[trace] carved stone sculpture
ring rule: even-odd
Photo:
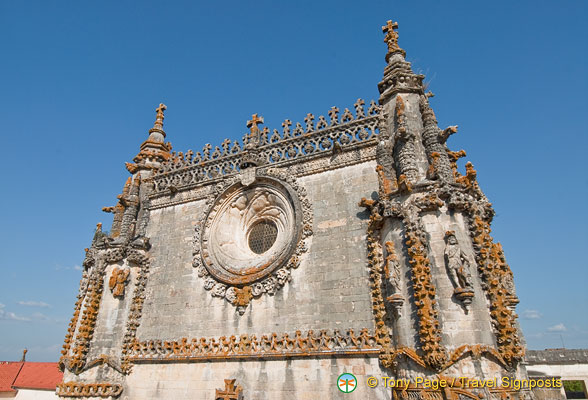
[[[388,281],[391,291],[391,295],[386,298],[392,306],[396,315],[400,317],[400,311],[404,302],[404,298],[401,293],[401,269],[396,256],[393,243],[387,240],[385,247],[387,255],[385,261],[385,267],[384,271]]]
[[[458,242],[454,231],[447,231],[445,235],[446,246],[445,251],[445,258],[447,270],[450,278],[455,288],[454,294],[464,305],[466,309],[471,303],[474,294],[472,284],[472,280],[470,272],[470,263],[466,254],[461,248]]]
[[[124,297],[124,293],[126,284],[127,284],[130,273],[130,268],[123,268],[115,267],[112,272],[109,281],[109,287],[114,297]]]

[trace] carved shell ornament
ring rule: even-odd
[[[215,187],[214,192],[207,201],[207,207],[196,227],[193,265],[203,282],[203,286],[214,297],[223,298],[236,307],[241,316],[252,299],[265,295],[273,295],[291,279],[290,270],[299,266],[301,254],[306,251],[305,239],[312,234],[312,213],[304,188],[300,187],[294,178],[282,171],[273,168],[262,172],[258,170],[253,180],[250,173],[229,179]]]

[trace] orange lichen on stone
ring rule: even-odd
[[[254,335],[242,334],[238,336],[233,335],[229,337],[223,336],[219,338],[194,338],[190,340],[185,338],[175,341],[152,340],[141,342],[134,340],[129,347],[132,361],[147,360],[166,360],[173,361],[178,359],[197,360],[209,360],[239,358],[243,359],[256,358],[268,358],[301,357],[330,354],[371,354],[378,353],[377,337],[364,328],[357,334],[350,328],[345,335],[341,335],[337,329],[331,335],[324,329],[317,334],[310,330],[306,332],[297,331],[292,338],[287,333],[279,334],[273,332],[269,335],[262,335],[260,339]]]
[[[112,271],[111,276],[109,280],[109,287],[111,291],[115,297],[123,297],[124,295],[125,287],[127,283],[130,273],[130,269],[123,269],[116,267]]]
[[[400,174],[398,181],[398,186],[399,190],[403,192],[408,193],[412,192],[412,184],[404,174]]]
[[[456,182],[463,185],[465,187],[469,189],[474,187],[477,183],[476,179],[477,175],[477,171],[473,169],[473,165],[471,162],[467,162],[465,168],[466,166],[466,174],[467,175],[463,176],[456,177]]]
[[[505,261],[500,244],[494,243],[490,233],[490,223],[476,215],[470,223],[474,245],[477,251],[476,259],[481,277],[485,283],[485,290],[490,301],[491,315],[496,334],[498,350],[500,354],[509,365],[513,365],[524,357],[524,349],[520,342],[516,325],[516,315],[511,308],[515,305],[514,283],[511,288],[508,283],[512,278],[512,272]]]
[[[383,271],[385,266],[381,242],[381,223],[383,219],[378,210],[379,206],[377,201],[364,198],[358,203],[362,207],[366,207],[370,212],[370,220],[367,231],[367,244],[370,285],[370,290],[372,301],[372,311],[375,319],[376,329],[375,334],[376,342],[380,347],[380,360],[385,367],[390,368],[395,368],[394,351],[389,331],[386,322],[387,315],[382,286]]]
[[[79,371],[83,368],[85,361],[85,357],[89,350],[89,345],[93,335],[103,290],[103,281],[102,277],[100,274],[96,275],[90,280],[86,296],[85,305],[76,337],[76,345],[73,351],[73,355],[69,360],[68,368],[75,371]]]
[[[438,313],[435,306],[436,302],[435,298],[436,290],[432,281],[430,261],[425,254],[425,247],[417,235],[413,232],[408,231],[406,240],[407,250],[412,271],[412,278],[414,295],[418,310],[419,337],[421,342],[421,349],[423,353],[423,358],[429,366],[435,369],[440,369],[445,363],[447,359],[447,354],[445,348],[440,344],[441,340],[438,317]]]
[[[457,179],[462,175],[458,172],[457,161],[461,158],[462,158],[466,156],[466,154],[465,150],[460,150],[456,152],[454,151],[448,151],[447,153],[450,161],[450,165],[452,169],[453,173],[455,179]]]
[[[137,164],[126,162],[125,165],[126,169],[132,174],[136,173],[138,171],[139,167]]]
[[[215,400],[242,400],[243,398],[242,387],[235,384],[236,379],[225,379],[225,390],[216,389],[215,396]]]
[[[405,55],[405,51],[398,46],[398,39],[399,35],[396,31],[398,28],[398,23],[388,20],[386,25],[382,26],[382,30],[385,35],[384,41],[388,47],[388,51],[385,58],[387,63],[393,53],[400,52]]]
[[[77,382],[65,382],[57,385],[56,394],[61,397],[93,397],[112,398],[120,396],[123,390],[122,385],[109,383],[95,383],[85,384]]]
[[[378,175],[379,182],[379,186],[381,190],[383,196],[389,195],[397,188],[397,184],[395,180],[392,180],[386,177],[383,166],[379,165],[375,168]]]
[[[236,288],[235,291],[236,296],[235,305],[245,307],[248,305],[251,300],[253,296],[252,294],[252,290],[250,286],[244,286],[242,289]]]
[[[437,174],[440,156],[440,153],[436,152],[432,152],[431,155],[431,159],[429,167],[427,171],[427,175],[428,179],[434,179],[438,177],[438,172]]]

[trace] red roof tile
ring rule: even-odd
[[[0,362],[0,392],[12,392],[16,391],[12,388],[12,385],[20,371],[23,364],[23,362]]]
[[[12,386],[15,388],[42,389],[46,389],[55,390],[57,384],[61,382],[63,378],[63,373],[59,371],[57,363],[45,362],[24,362],[24,364]]]

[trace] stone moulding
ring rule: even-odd
[[[131,366],[126,356],[130,342],[134,339],[137,327],[139,326],[144,298],[144,291],[150,261],[144,251],[128,247],[114,247],[116,248],[96,249],[88,249],[84,265],[91,269],[84,272],[73,317],[70,323],[64,343],[59,365],[62,370],[67,369],[76,374],[88,369],[95,365],[107,364],[119,372],[129,373]],[[127,329],[123,341],[121,362],[120,367],[110,357],[107,363],[102,355],[87,364],[87,358],[93,336],[102,295],[104,290],[105,270],[107,265],[126,259],[131,263],[139,266],[139,270],[127,322]]]
[[[441,369],[447,360],[446,350],[441,344],[441,338],[435,296],[435,288],[432,282],[430,263],[422,239],[424,232],[419,222],[417,211],[418,207],[410,205],[408,207],[396,202],[392,203],[362,198],[359,205],[367,208],[371,214],[367,232],[368,260],[370,272],[372,291],[372,305],[376,326],[381,327],[381,334],[388,337],[381,340],[382,345],[382,353],[380,358],[384,367],[394,369],[396,365],[397,350],[393,348],[385,323],[388,317],[382,294],[382,273],[384,261],[382,251],[381,227],[384,219],[383,215],[399,217],[403,222],[406,230],[406,246],[410,264],[415,302],[417,309],[419,332],[419,340],[421,345],[422,357],[413,352],[401,352],[414,360],[419,364],[423,363],[437,370]]]
[[[524,358],[524,349],[520,342],[515,321],[516,315],[513,310],[518,300],[513,292],[514,286],[509,291],[512,281],[512,272],[504,260],[501,244],[494,243],[490,233],[490,224],[479,216],[469,218],[471,232],[476,252],[476,260],[478,264],[478,269],[484,281],[483,286],[490,301],[490,311],[496,335],[498,351],[508,364],[513,365]]]
[[[287,161],[280,164],[280,168],[287,168],[297,177],[301,177],[371,161],[376,158],[376,149],[377,141],[375,138],[357,144],[345,147],[341,154],[323,153],[309,156],[305,162],[300,164],[296,161]],[[222,177],[181,187],[179,191],[170,197],[170,192],[163,192],[156,194],[151,194],[151,203],[149,209],[153,210],[187,203],[200,200],[207,198],[215,185],[224,181],[225,179],[237,176],[237,172],[231,175],[226,175]],[[265,169],[269,166],[264,166],[259,169]]]
[[[90,276],[87,289],[85,292],[85,300],[80,324],[77,328],[77,334],[75,338],[71,337],[69,331],[65,341],[60,362],[61,368],[67,368],[72,371],[80,373],[83,368],[93,335],[102,295],[104,287],[104,264],[95,267]],[[72,332],[76,332],[75,328],[80,311],[77,307],[70,325]],[[71,356],[70,351],[72,340],[74,345]]]
[[[287,121],[283,124],[284,130],[282,137],[275,129],[273,135],[268,138],[269,129],[262,130],[259,145],[256,150],[259,158],[265,164],[280,166],[290,162],[300,162],[309,158],[334,152],[337,148],[343,151],[369,141],[377,137],[381,118],[381,108],[372,101],[367,116],[363,109],[363,100],[359,99],[355,106],[356,110],[356,118],[347,109],[340,122],[338,118],[338,108],[330,110],[331,124],[321,123],[325,118],[321,118],[315,127],[311,122],[314,117],[308,119],[306,132],[298,123],[294,131],[290,132],[291,122]],[[221,149],[217,147],[211,155],[211,147],[208,143],[200,154],[198,151],[194,157],[191,151],[184,154],[180,153],[162,166],[152,178],[154,185],[152,197],[176,191],[180,188],[189,187],[227,176],[239,173],[244,151],[239,143],[235,141],[231,147],[230,141],[225,140]],[[244,145],[248,145],[246,139]]]
[[[190,340],[186,338],[174,341],[150,340],[133,343],[129,359],[134,362],[149,361],[166,361],[170,362],[186,360],[196,360],[208,361],[234,359],[257,359],[299,357],[369,355],[378,356],[380,348],[377,342],[377,337],[366,329],[362,329],[357,335],[350,328],[344,336],[337,330],[330,332],[323,330],[316,332],[309,330],[304,333],[297,331],[291,337],[288,333],[264,335],[259,339],[254,335],[243,334],[239,336],[235,336],[215,338],[195,338]]]
[[[88,278],[87,273],[88,272],[84,271],[80,283],[80,288],[74,308],[74,313],[69,325],[67,333],[65,337],[63,348],[61,352],[61,356],[59,362],[59,368],[63,371],[69,363],[69,354],[74,337],[83,301],[86,295],[88,287]]]
[[[372,311],[375,319],[376,327],[376,334],[377,342],[380,347],[380,359],[383,365],[388,368],[395,368],[394,355],[394,350],[392,345],[390,332],[386,324],[387,313],[384,301],[383,288],[383,276],[384,262],[381,241],[381,227],[382,217],[378,211],[378,206],[375,201],[362,198],[358,206],[367,208],[370,212],[370,216],[367,231],[367,253],[370,281],[370,290],[372,301]]]
[[[419,237],[418,233],[410,230],[407,225],[407,236],[406,243],[410,260],[414,295],[416,304],[418,309],[417,313],[419,317],[419,338],[422,350],[425,354],[424,357],[428,365],[438,370],[442,367],[447,358],[446,350],[441,344],[441,337],[438,316],[438,312],[436,308],[436,289],[432,281],[430,261],[426,254],[426,249]]]
[[[58,384],[56,390],[56,394],[61,397],[99,397],[103,398],[112,397],[116,398],[120,396],[123,390],[122,385],[109,383],[94,383],[86,384],[75,382],[63,382],[65,383]]]
[[[129,351],[136,336],[136,332],[141,320],[143,305],[145,298],[145,288],[150,265],[149,257],[144,252],[133,249],[129,251],[127,258],[130,262],[137,264],[140,268],[134,293],[129,312],[127,323],[127,329],[124,336],[123,341],[121,361],[121,368],[125,374],[131,372],[131,364],[129,360]]]

